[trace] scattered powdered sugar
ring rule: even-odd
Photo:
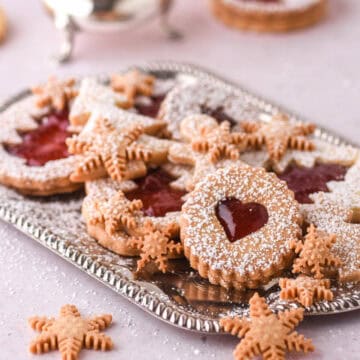
[[[189,196],[183,207],[182,219],[186,225],[182,228],[184,245],[190,248],[192,254],[199,257],[199,261],[207,264],[212,269],[218,269],[227,272],[238,272],[241,276],[259,273],[280,263],[284,257],[292,253],[287,244],[290,240],[298,238],[300,231],[299,225],[300,221],[299,207],[292,194],[287,188],[285,183],[276,178],[274,174],[267,173],[262,169],[232,166],[218,171],[209,175],[196,185],[195,189]],[[219,201],[231,197],[235,197],[244,203],[255,202],[264,205],[268,211],[269,217],[267,224],[257,231],[233,243],[228,240],[225,232],[215,214],[215,206]]]

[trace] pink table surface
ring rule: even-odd
[[[261,35],[232,31],[215,22],[208,13],[205,1],[178,1],[171,17],[186,38],[181,42],[171,43],[167,41],[155,22],[122,35],[112,35],[107,38],[99,35],[79,35],[74,61],[65,66],[55,67],[49,60],[49,55],[57,49],[58,37],[49,20],[44,14],[38,1],[2,0],[1,4],[6,10],[10,18],[11,32],[7,42],[0,48],[0,98],[4,98],[20,89],[45,79],[51,74],[70,75],[112,71],[134,63],[160,59],[186,61],[205,66],[299,113],[316,122],[336,131],[354,141],[359,141],[360,55],[360,2],[356,0],[333,0],[328,19],[318,27],[297,33],[278,35]],[[147,314],[23,235],[10,226],[0,223],[0,359],[28,359],[27,345],[35,334],[26,326],[26,318],[34,314],[55,315],[62,304],[74,302],[85,315],[107,312],[114,314],[114,325],[106,332],[114,338],[115,350],[104,355],[84,350],[80,359],[232,359],[232,350],[238,340],[223,336],[203,336],[172,328]],[[351,313],[333,316],[313,317],[306,319],[299,330],[313,339],[317,349],[308,359],[359,359],[360,347],[359,335],[360,327],[359,310]],[[44,359],[59,359],[59,354],[55,353],[40,357]],[[302,356],[292,355],[288,359],[298,359]]]

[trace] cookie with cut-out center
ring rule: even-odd
[[[320,230],[328,234],[334,234],[336,237],[336,241],[332,248],[332,252],[340,259],[341,263],[339,270],[339,280],[342,282],[356,282],[360,281],[360,220],[359,212],[360,198],[359,188],[360,168],[359,161],[351,167],[342,182],[329,182],[330,192],[320,192],[310,195],[314,203],[302,205],[302,211],[304,219],[307,223],[312,223]]]
[[[227,88],[221,88],[217,85],[205,81],[195,80],[191,82],[184,82],[176,85],[169,91],[161,105],[158,118],[164,121],[168,124],[168,129],[174,139],[180,139],[188,141],[185,134],[181,134],[180,127],[181,122],[188,116],[195,115],[207,115],[215,119],[219,124],[225,121],[230,123],[232,130],[238,131],[240,128],[240,122],[245,119],[258,117],[258,111],[251,105],[246,97],[243,93],[235,92]]]
[[[11,105],[0,114],[0,123],[2,127],[0,134],[0,183],[12,187],[25,194],[42,196],[70,192],[77,190],[82,185],[73,183],[70,179],[70,175],[75,169],[77,158],[69,154],[66,144],[66,139],[72,135],[68,130],[68,108],[72,95],[71,82],[65,85],[64,91],[62,91],[61,83],[57,83],[54,79],[51,84],[40,86],[37,90],[37,95],[31,95]]]
[[[278,274],[292,262],[293,252],[290,247],[290,242],[299,238],[301,234],[301,218],[298,204],[284,182],[278,179],[275,174],[267,172],[263,169],[232,165],[226,168],[218,170],[204,177],[202,181],[198,182],[183,206],[180,220],[181,228],[181,239],[184,246],[185,256],[189,259],[191,267],[199,271],[200,275],[208,279],[213,284],[219,284],[225,287],[246,288],[254,288],[266,283],[274,276]]]
[[[141,249],[137,247],[133,239],[140,239],[148,233],[144,226],[149,220],[157,230],[162,231],[169,235],[170,240],[176,240],[179,235],[179,227],[178,220],[186,191],[173,189],[170,182],[177,180],[158,167],[152,170],[142,178],[119,182],[108,179],[86,182],[87,195],[84,200],[82,211],[89,234],[93,236],[104,246],[121,255],[130,256],[138,255]]]

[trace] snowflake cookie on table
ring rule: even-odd
[[[61,308],[59,318],[34,317],[29,319],[29,323],[32,329],[42,333],[34,340],[30,343],[30,351],[34,354],[40,354],[55,350],[59,350],[64,360],[77,360],[80,352],[82,348],[106,351],[112,349],[113,345],[111,338],[100,332],[111,324],[112,320],[112,316],[108,314],[103,315],[87,319],[82,317],[77,308],[73,305],[66,305]]]
[[[277,314],[271,311],[266,303],[264,298],[255,293],[250,300],[250,318],[221,318],[220,323],[225,332],[229,333],[242,339],[234,351],[234,360],[249,360],[261,354],[264,359],[285,360],[285,355],[286,351],[301,351],[305,353],[314,351],[314,347],[312,343],[311,339],[307,339],[302,335],[298,334],[294,329],[303,319],[304,309],[298,309],[286,310]]]

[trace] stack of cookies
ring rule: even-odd
[[[0,182],[28,195],[44,196],[73,192],[84,186],[86,191],[81,211],[88,231],[101,245],[122,256],[139,256],[137,271],[140,275],[151,268],[166,272],[170,260],[185,256],[193,269],[213,284],[236,289],[259,288],[292,269],[293,277],[280,279],[281,298],[297,301],[307,307],[317,300],[332,300],[330,282],[360,281],[360,169],[359,149],[349,146],[331,144],[314,135],[315,125],[295,121],[284,114],[257,114],[247,99],[227,88],[221,88],[204,80],[182,78],[165,80],[134,70],[124,74],[113,74],[109,85],[87,77],[79,82],[69,79],[62,82],[53,77],[45,84],[34,88],[31,95],[11,106],[0,115],[3,126],[0,136]]]

